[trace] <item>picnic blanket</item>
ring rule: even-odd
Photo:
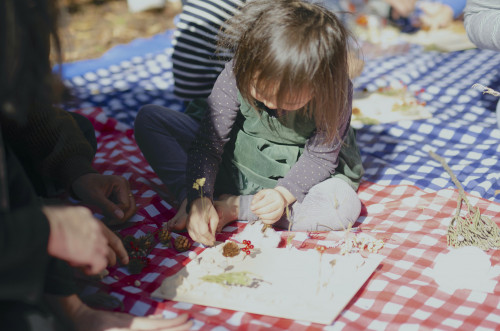
[[[432,270],[436,256],[447,251],[446,230],[456,210],[458,194],[455,186],[440,164],[429,156],[428,149],[445,158],[465,190],[472,205],[479,207],[482,213],[498,223],[500,219],[500,196],[496,191],[500,189],[500,135],[495,116],[496,98],[470,88],[475,82],[498,90],[500,86],[500,53],[478,49],[449,53],[425,52],[421,47],[412,47],[407,54],[368,60],[361,76],[354,83],[357,89],[375,89],[397,79],[415,91],[425,90],[418,96],[433,114],[431,119],[362,126],[357,133],[366,173],[358,193],[363,203],[362,215],[355,225],[355,230],[385,241],[385,246],[379,253],[385,257],[379,267],[355,296],[332,325],[328,326],[172,301],[153,299],[149,296],[161,283],[164,278],[173,274],[190,261],[188,252],[180,253],[159,243],[148,255],[152,262],[138,275],[131,275],[125,267],[109,268],[110,274],[100,281],[87,283],[83,295],[101,291],[122,300],[124,311],[141,316],[160,312],[169,317],[187,311],[195,321],[195,328],[199,330],[271,330],[412,329],[495,329],[500,322],[500,287],[497,282],[492,293],[470,290],[458,290],[451,294],[440,289],[432,277]],[[137,215],[132,218],[130,227],[120,231],[121,235],[141,236],[156,230],[175,215],[176,208],[170,195],[144,159],[133,138],[133,121],[141,105],[152,103],[183,111],[183,104],[173,96],[172,66],[170,61],[172,30],[151,39],[143,39],[111,50],[103,58],[63,65],[63,76],[80,101],[70,109],[83,114],[93,121],[98,139],[98,151],[93,165],[102,173],[121,175],[129,180],[138,205]],[[343,232],[296,232],[292,244],[300,249],[310,249],[320,245],[327,247],[326,253],[337,253]],[[242,222],[236,222],[225,228],[216,240],[224,240],[241,231],[246,225]],[[500,261],[500,252],[491,249],[488,253],[494,266]],[[195,243],[191,249],[199,253],[205,248]]]

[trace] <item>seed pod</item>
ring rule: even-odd
[[[177,251],[179,252],[183,252],[189,250],[191,246],[191,244],[188,239],[184,236],[181,235],[177,236],[174,242],[174,246]]]

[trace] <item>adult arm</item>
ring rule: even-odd
[[[40,108],[29,111],[25,124],[19,124],[14,121],[2,120],[2,130],[5,135],[5,140],[9,141],[18,156],[24,163],[29,162],[40,175],[55,180],[68,190],[76,178],[88,173],[96,173],[91,165],[94,155],[94,151],[83,135],[75,121],[67,111],[53,107]]]
[[[48,221],[42,212],[40,207],[29,206],[19,209],[14,212],[0,212],[0,256],[3,256],[0,260],[0,300],[4,301],[7,300],[22,301],[28,303],[35,303],[40,299],[44,289],[45,277],[49,262],[49,256],[47,251],[47,247],[50,229]]]
[[[23,124],[8,120],[2,121],[2,129],[5,133],[6,140],[10,142],[19,157],[26,164],[30,164],[37,175],[43,178],[50,178],[73,194],[77,198],[87,204],[99,207],[109,222],[123,222],[132,216],[136,210],[135,201],[130,191],[129,183],[123,177],[99,174],[91,165],[94,155],[94,150],[69,112],[55,107],[34,109],[28,114],[27,121]]]
[[[500,51],[500,2],[496,1],[480,0],[467,0],[467,4],[464,11],[464,23],[467,34],[469,38],[478,48],[495,50]]]

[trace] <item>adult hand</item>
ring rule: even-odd
[[[420,18],[422,28],[431,30],[445,27],[451,24],[453,20],[453,9],[449,6],[444,4],[438,3],[427,2],[423,2],[419,5],[423,12]]]
[[[272,224],[276,222],[280,219],[284,212],[286,206],[288,205],[286,200],[282,193],[275,189],[263,189],[254,195],[250,207],[253,213],[256,214],[263,223]]]
[[[109,252],[108,243],[100,221],[94,218],[90,210],[81,206],[44,206],[42,210],[48,219],[50,226],[50,232],[47,249],[49,255],[66,261],[71,265],[77,267],[83,267],[83,271],[87,274],[97,274],[103,270],[107,265]]]
[[[83,202],[87,204],[99,207],[102,211],[103,215],[111,220],[108,224],[114,224],[121,223],[125,221],[135,214],[136,210],[135,200],[130,190],[128,181],[123,177],[111,175],[103,175],[95,173],[90,173],[78,177],[72,184],[72,189],[76,196]]]
[[[392,6],[393,10],[393,18],[396,19],[400,17],[408,17],[415,9],[416,0],[385,0],[385,2]]]
[[[107,257],[108,265],[110,266],[114,266],[118,260],[124,265],[129,264],[129,257],[121,239],[103,223],[99,222],[102,231],[108,242],[109,249]]]
[[[176,214],[172,219],[167,222],[167,229],[170,231],[181,231],[185,229],[186,229],[187,219],[188,219],[188,215],[186,211],[187,199],[184,199],[181,204]]]
[[[219,220],[218,214],[212,202],[209,198],[204,197],[193,201],[187,220],[187,229],[190,236],[194,241],[201,243],[207,246],[213,246],[215,243],[215,234]]]

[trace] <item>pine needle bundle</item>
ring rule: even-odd
[[[500,227],[488,217],[481,214],[478,207],[471,206],[469,201],[462,186],[447,164],[445,160],[430,150],[429,154],[436,160],[439,161],[450,176],[452,180],[459,190],[459,195],[456,212],[452,220],[449,225],[447,233],[447,245],[456,248],[467,246],[475,246],[485,251],[491,248],[500,248]],[[467,208],[465,215],[461,214],[463,204],[465,204]]]

